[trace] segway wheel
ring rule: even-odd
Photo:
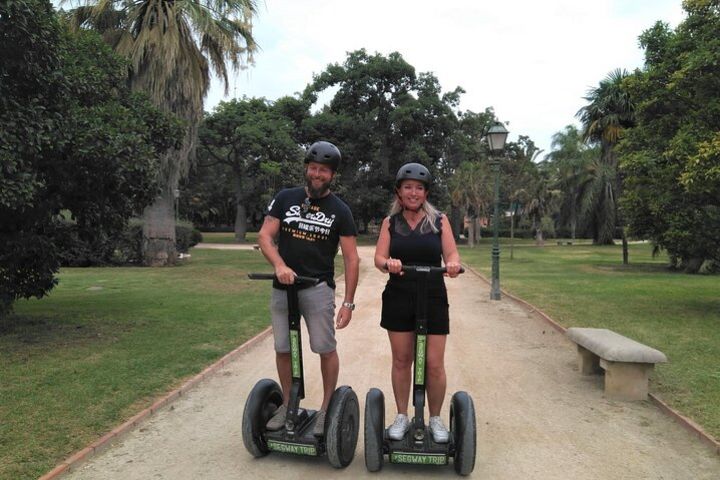
[[[451,433],[455,444],[454,463],[454,469],[459,475],[466,476],[470,474],[474,468],[476,456],[476,421],[474,405],[471,397],[465,392],[460,391],[454,394],[451,401],[450,416]]]
[[[384,462],[384,449],[383,445],[384,427],[384,395],[382,391],[376,388],[371,388],[366,396],[364,423],[364,446],[365,462],[367,470],[371,472],[375,472],[382,469]]]
[[[341,386],[333,393],[327,413],[325,427],[326,452],[331,465],[336,468],[343,468],[349,465],[353,459],[357,442],[359,427],[359,405],[356,393],[349,386]]]
[[[270,379],[262,379],[255,384],[246,401],[243,413],[242,424],[242,432],[243,442],[247,450],[255,457],[261,457],[266,455],[269,451],[264,435],[266,428],[266,423],[278,407],[282,405],[283,401],[281,389],[277,382]]]

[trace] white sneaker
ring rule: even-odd
[[[448,443],[449,439],[449,433],[447,429],[439,416],[434,416],[429,418],[429,428],[435,442],[438,443]]]
[[[388,436],[393,440],[402,440],[405,435],[409,429],[410,423],[407,415],[399,413],[396,417],[393,423],[388,430]]]

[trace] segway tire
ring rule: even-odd
[[[364,446],[365,462],[367,470],[371,472],[375,472],[382,469],[384,462],[384,447],[383,443],[384,431],[384,395],[382,391],[376,388],[371,388],[366,395],[364,423]]]
[[[471,397],[465,392],[460,391],[454,394],[451,401],[450,416],[451,433],[455,444],[454,463],[454,469],[459,475],[466,476],[470,474],[474,468],[476,456],[476,421],[474,405]]]
[[[255,457],[261,457],[267,455],[269,451],[264,435],[266,428],[266,424],[277,408],[283,404],[282,392],[280,386],[274,381],[270,379],[262,379],[255,384],[248,397],[245,403],[242,420],[242,432],[243,442],[247,450]]]
[[[329,462],[334,468],[343,468],[348,466],[353,460],[358,437],[359,425],[359,405],[356,393],[348,386],[341,386],[333,393],[326,416],[325,429],[326,450]]]

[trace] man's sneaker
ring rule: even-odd
[[[388,430],[388,436],[393,440],[402,440],[405,435],[410,427],[410,423],[407,415],[399,413],[396,417],[393,423]]]
[[[434,416],[429,418],[429,428],[432,435],[433,439],[436,443],[447,443],[449,439],[449,433],[447,429],[439,416]]]
[[[276,409],[273,415],[269,420],[266,425],[267,430],[274,431],[279,430],[285,426],[287,408],[285,405],[281,405],[280,407]]]
[[[326,411],[324,410],[319,410],[315,416],[316,419],[313,430],[313,435],[319,437],[324,436],[324,431]]]

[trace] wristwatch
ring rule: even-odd
[[[355,304],[350,302],[344,302],[343,301],[342,306],[347,308],[352,311],[355,309]]]

